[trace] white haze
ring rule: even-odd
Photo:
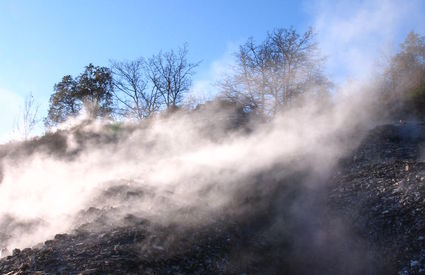
[[[182,114],[167,118],[154,120],[149,127],[141,127],[127,137],[119,138],[117,143],[91,143],[73,160],[59,159],[41,152],[16,160],[5,157],[2,164],[3,178],[0,188],[0,220],[11,216],[18,222],[41,221],[30,230],[12,229],[6,233],[14,237],[7,243],[8,248],[32,246],[53,236],[57,233],[72,230],[77,213],[91,206],[103,208],[103,201],[92,201],[110,186],[126,184],[130,187],[140,187],[146,190],[152,190],[153,195],[136,201],[117,201],[108,207],[126,206],[128,213],[135,213],[163,222],[198,222],[207,223],[210,218],[223,213],[238,191],[250,182],[250,177],[282,164],[291,171],[303,170],[328,171],[344,153],[356,146],[362,137],[357,130],[369,120],[369,114],[363,101],[355,102],[349,95],[339,98],[337,104],[325,111],[319,109],[316,103],[307,103],[301,108],[297,108],[267,124],[258,125],[252,134],[235,133],[214,141],[200,131],[209,120],[214,119],[214,114],[194,114]],[[86,132],[106,131],[100,121],[84,126]],[[75,135],[68,134],[68,150],[76,149]],[[193,209],[192,217],[183,218],[178,214],[183,209]]]
[[[303,105],[279,116],[269,123],[254,125],[253,133],[236,132],[218,139],[211,139],[201,129],[211,121],[220,110],[214,110],[206,114],[182,114],[166,118],[159,118],[149,122],[149,127],[141,126],[129,135],[124,135],[115,142],[95,142],[87,144],[75,158],[59,158],[40,150],[28,156],[18,158],[6,156],[1,160],[2,180],[0,187],[0,222],[4,223],[10,218],[23,223],[34,221],[34,225],[29,231],[22,227],[9,227],[5,233],[11,236],[3,245],[10,249],[16,247],[30,247],[59,233],[71,231],[75,226],[78,212],[92,206],[101,208],[107,206],[125,208],[125,213],[135,213],[160,222],[205,223],[226,213],[229,205],[241,189],[252,183],[252,176],[268,171],[276,166],[281,166],[290,171],[310,171],[318,174],[327,174],[337,161],[360,143],[363,131],[375,122],[374,83],[362,84],[352,82],[340,88],[340,93],[335,96],[333,105],[323,108],[315,102],[307,102]],[[107,203],[103,200],[96,200],[105,189],[125,183],[130,187],[139,187],[152,193],[140,200],[119,200]],[[87,133],[104,132],[106,122],[95,122],[84,126]],[[67,149],[71,152],[78,147],[77,137],[70,132],[67,139]],[[357,73],[364,65],[349,58],[348,69]],[[332,48],[328,55],[336,53],[338,58],[343,58],[342,49]],[[181,209],[193,209],[192,216],[182,216]],[[334,20],[331,27],[342,32],[339,28],[339,22]],[[322,26],[327,24],[326,17],[320,17]],[[335,39],[333,30],[329,39]],[[348,45],[332,44],[343,48]],[[357,35],[356,31],[348,34]]]
[[[321,51],[328,57],[326,70],[336,83],[340,84],[349,79],[354,79],[371,82],[377,63],[382,63],[393,54],[408,32],[412,30],[423,34],[425,27],[423,19],[425,8],[425,3],[420,0],[414,0],[401,3],[395,0],[337,1],[322,0],[308,2],[308,8],[314,20],[314,27],[317,32]]]

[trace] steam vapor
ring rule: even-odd
[[[2,149],[2,181],[0,187],[0,222],[4,240],[2,244],[10,249],[17,247],[30,247],[49,238],[60,232],[68,232],[77,226],[79,213],[89,207],[122,209],[121,216],[116,217],[117,222],[129,213],[148,218],[159,223],[175,223],[188,224],[205,223],[231,213],[226,213],[238,194],[260,183],[268,193],[278,186],[266,186],[268,182],[256,182],[256,176],[267,173],[279,166],[282,178],[295,172],[304,171],[314,174],[326,174],[341,157],[359,142],[358,130],[367,116],[363,109],[363,116],[359,116],[359,108],[352,105],[353,101],[344,98],[325,112],[312,101],[290,111],[268,123],[245,122],[244,126],[232,131],[228,130],[237,119],[238,113],[229,107],[224,111],[218,103],[193,113],[179,113],[170,117],[153,119],[138,125],[115,125],[104,122],[84,122],[75,127],[49,134],[38,142],[32,141],[26,143],[4,145]],[[141,200],[116,199],[112,201],[104,195],[107,190],[124,187],[142,191],[146,194]],[[218,112],[223,119],[217,118]]]
[[[0,145],[0,248],[22,248],[35,246],[59,233],[70,232],[82,225],[81,215],[88,209],[113,209],[114,213],[105,226],[118,226],[129,214],[148,219],[154,224],[168,225],[173,224],[183,227],[211,224],[218,220],[243,221],[256,213],[268,213],[262,231],[269,238],[285,238],[295,219],[302,227],[303,232],[291,233],[296,245],[291,252],[297,255],[306,251],[305,243],[322,251],[334,249],[333,257],[343,249],[337,246],[351,236],[337,219],[328,219],[321,227],[317,213],[326,208],[322,201],[321,193],[337,163],[359,145],[367,129],[380,122],[377,116],[379,109],[375,104],[376,81],[366,84],[353,81],[343,84],[330,103],[322,103],[307,99],[300,105],[281,113],[266,123],[240,113],[238,109],[215,102],[205,104],[200,110],[153,118],[137,124],[125,123],[118,124],[105,121],[89,121],[81,118],[43,137],[24,142]],[[110,195],[121,190],[132,191],[135,196]],[[326,41],[325,46],[330,47],[332,41]],[[293,189],[301,191],[292,196]],[[333,242],[337,243],[333,248],[328,245]],[[282,214],[290,213],[291,219]],[[331,48],[331,52],[341,52]]]

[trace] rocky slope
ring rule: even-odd
[[[316,187],[300,184],[306,176],[301,173],[281,179],[259,175],[258,182],[267,182],[273,192],[261,192],[251,186],[249,190],[241,190],[239,198],[235,198],[233,208],[247,210],[230,212],[225,215],[209,219],[205,224],[166,223],[154,223],[142,216],[130,213],[118,221],[113,218],[118,210],[112,207],[86,209],[79,214],[79,224],[75,230],[66,234],[58,234],[52,239],[31,248],[10,251],[8,256],[0,259],[0,274],[242,274],[415,274],[425,272],[425,164],[424,159],[425,125],[416,123],[402,123],[382,126],[373,129],[357,150],[349,157],[343,160],[331,176],[325,178],[326,184]],[[113,196],[138,197],[143,198],[143,192],[123,188],[108,190]]]
[[[425,125],[417,123],[402,123],[395,125],[385,125],[374,129],[350,160],[347,160],[333,178],[330,193],[330,202],[331,208],[340,213],[359,235],[374,247],[378,247],[392,271],[401,274],[416,274],[425,272]]]

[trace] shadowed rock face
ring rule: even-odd
[[[372,247],[378,248],[388,265],[394,273],[399,272],[403,274],[416,274],[425,271],[425,164],[423,156],[425,145],[425,125],[411,122],[394,125],[386,125],[378,127],[372,131],[350,160],[344,163],[331,180],[329,200],[332,209],[337,212],[355,231],[357,235],[362,237]]]
[[[130,213],[118,220],[114,218],[124,210],[107,205],[115,199],[141,200],[152,195],[152,190],[140,188],[134,189],[124,183],[104,191],[101,197],[105,201],[102,208],[89,208],[79,213],[75,230],[66,234],[57,234],[55,238],[31,248],[10,251],[9,256],[0,259],[0,273],[43,274],[168,274],[240,274],[244,272],[256,274],[393,274],[399,272],[413,274],[425,271],[425,174],[425,166],[422,155],[425,139],[424,125],[416,124],[382,125],[372,130],[359,148],[348,158],[343,160],[331,176],[319,179],[305,171],[288,174],[283,173],[284,167],[273,167],[268,171],[258,175],[237,194],[229,208],[234,210],[206,219],[204,225],[181,222],[164,224],[153,222],[139,213]],[[328,184],[313,184],[318,181]]]

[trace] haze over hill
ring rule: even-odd
[[[425,215],[422,197],[422,179],[424,175],[425,39],[420,33],[411,30],[385,64],[375,66],[376,40],[386,40],[396,33],[407,13],[415,9],[415,5],[399,8],[393,1],[370,4],[362,3],[360,12],[344,21],[333,13],[328,27],[320,16],[316,28],[296,29],[292,27],[276,27],[259,39],[248,38],[235,52],[232,66],[223,70],[208,102],[194,95],[194,76],[200,63],[190,58],[189,44],[136,59],[110,61],[110,68],[89,63],[80,74],[64,75],[54,86],[44,124],[47,132],[37,137],[30,136],[38,121],[38,107],[33,97],[27,97],[19,126],[21,139],[0,145],[0,272],[101,274],[110,273],[226,273],[353,274],[417,273],[425,271],[425,246],[414,242],[422,237]],[[352,79],[339,79],[329,75],[329,66],[339,69],[341,56],[346,56],[345,69]],[[366,34],[376,34],[367,50],[357,33],[367,24]],[[323,16],[334,9],[323,5]],[[349,3],[341,3],[335,8],[345,8]]]

